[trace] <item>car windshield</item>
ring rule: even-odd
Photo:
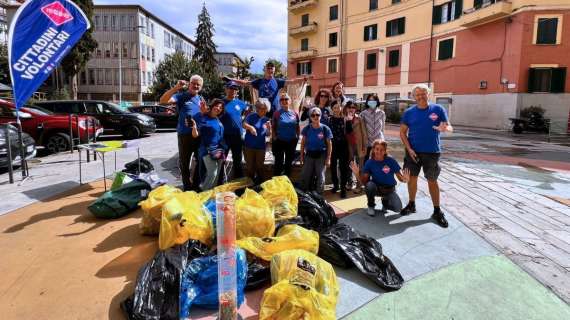
[[[132,113],[128,110],[124,109],[121,108],[117,105],[113,103],[109,103],[107,104],[108,106],[110,111],[117,114],[130,113]]]
[[[35,105],[31,106],[32,105],[26,105],[25,108],[28,109],[33,112],[38,114],[39,115],[53,115],[54,113],[48,110],[41,107]]]

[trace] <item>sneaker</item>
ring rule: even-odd
[[[388,213],[388,210],[384,207],[382,207],[382,208],[379,212],[384,215]]]
[[[400,212],[400,214],[404,216],[408,215],[412,213],[416,213],[416,209],[415,204],[412,204],[408,203]]]
[[[343,199],[347,197],[347,191],[344,189],[342,189],[340,193],[340,198],[341,198]]]
[[[369,207],[367,210],[367,214],[372,217],[375,217],[376,215],[376,213],[373,207]]]
[[[332,193],[337,193],[339,191],[339,187],[335,185],[331,190]]]
[[[443,213],[443,212],[439,211],[441,212],[437,212],[432,215],[431,218],[435,220],[437,224],[444,228],[446,228],[448,227],[448,223]]]

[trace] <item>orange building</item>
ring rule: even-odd
[[[290,75],[310,75],[312,92],[321,87],[331,87],[333,83],[340,80],[345,84],[345,91],[353,99],[363,99],[369,93],[378,93],[381,99],[408,97],[412,87],[419,83],[429,84],[433,91],[432,99],[448,108],[453,123],[464,125],[504,129],[510,126],[508,118],[517,116],[522,108],[539,105],[546,110],[546,117],[551,119],[555,131],[567,131],[570,111],[570,83],[566,69],[570,63],[570,0],[319,0],[289,0],[288,68]]]

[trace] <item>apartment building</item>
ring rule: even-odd
[[[78,98],[83,99],[89,99],[119,101],[142,102],[144,93],[148,91],[154,80],[154,72],[159,63],[168,55],[181,50],[188,58],[192,57],[195,45],[192,39],[170,25],[160,18],[139,5],[95,5],[92,24],[94,38],[98,41],[98,46],[93,53],[85,69],[79,75]],[[66,77],[54,73],[46,82],[53,87],[60,87],[68,84]],[[8,18],[11,19],[18,7],[14,6],[8,6]]]
[[[330,87],[336,81],[344,82],[347,94],[354,99],[363,99],[369,93],[378,93],[381,99],[408,98],[414,84],[423,83],[430,85],[433,91],[432,99],[448,108],[453,123],[472,126],[504,129],[510,126],[509,117],[516,117],[522,108],[539,105],[547,110],[546,117],[551,119],[556,130],[567,132],[570,115],[570,83],[567,72],[570,61],[570,0],[564,0],[291,0],[289,4],[288,64],[292,75],[310,75],[312,92],[321,87]]]
[[[215,52],[215,58],[217,62],[218,66],[217,70],[220,75],[224,76],[231,75],[229,74],[235,75],[238,71],[238,67],[244,64],[244,61],[234,52]]]
[[[9,4],[9,0],[0,0],[0,43],[3,44],[7,44],[8,32],[8,24],[6,6]]]

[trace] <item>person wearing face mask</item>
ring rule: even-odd
[[[372,150],[372,145],[375,140],[384,140],[384,130],[385,126],[386,116],[384,112],[380,107],[380,102],[377,94],[371,94],[367,96],[366,101],[367,109],[363,111],[360,115],[361,119],[365,126],[367,131],[367,150],[365,155],[364,162],[369,159],[371,148]]]

